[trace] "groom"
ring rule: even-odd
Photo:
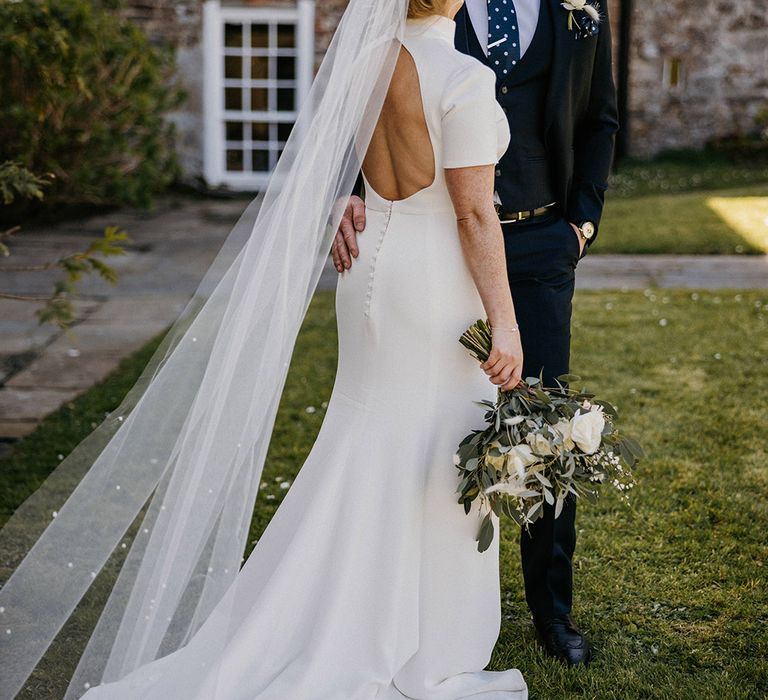
[[[497,74],[497,98],[509,119],[512,143],[496,168],[497,209],[504,233],[508,273],[523,345],[525,377],[543,374],[546,386],[569,370],[570,330],[575,267],[597,236],[618,125],[607,1],[563,0],[468,0],[456,17],[456,48],[490,66]],[[557,520],[550,505],[528,533],[521,533],[521,551],[526,597],[538,633],[548,653],[570,665],[588,663],[593,656],[588,642],[571,617],[573,585],[572,562],[576,541],[575,500],[570,498]],[[340,271],[351,266],[351,259],[357,255],[356,235],[366,227],[363,201],[353,196],[333,246],[334,263]]]

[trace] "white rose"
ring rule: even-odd
[[[525,444],[521,444],[512,448],[507,457],[507,469],[510,474],[515,473],[519,479],[524,480],[525,476],[525,467],[534,464],[539,461],[538,457],[534,454],[529,445]]]
[[[572,438],[572,429],[571,422],[562,418],[552,428],[563,438],[563,447],[567,450],[572,450],[575,445],[574,441]]]
[[[571,420],[571,438],[582,451],[587,454],[593,454],[599,449],[602,439],[602,431],[605,425],[605,419],[601,411],[590,411],[589,412],[578,414]]]
[[[575,11],[584,11],[596,22],[600,22],[600,15],[598,10],[593,6],[588,4],[586,0],[569,0],[560,4],[565,9],[572,12]]]
[[[552,453],[548,438],[540,433],[528,433],[525,438],[527,443],[532,448],[533,452],[539,455],[551,455]]]
[[[485,454],[485,463],[495,469],[500,471],[505,467],[506,457],[502,455],[495,456],[497,455]]]

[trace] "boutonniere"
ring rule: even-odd
[[[574,27],[578,30],[577,36],[586,36],[597,33],[597,26],[600,21],[600,13],[598,7],[591,5],[585,0],[568,0],[560,4],[564,9],[568,11],[568,27],[569,31],[573,31]],[[582,18],[583,27],[575,17],[575,12],[582,12],[586,14],[587,18]]]

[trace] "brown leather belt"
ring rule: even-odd
[[[556,203],[552,203],[533,210],[514,212],[507,212],[502,209],[501,205],[495,203],[495,208],[501,222],[502,223],[514,223],[527,220],[544,214],[548,212],[554,207]]]

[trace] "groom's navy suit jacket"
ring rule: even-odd
[[[561,0],[540,0],[550,4],[553,18],[554,38],[553,55],[545,108],[545,142],[554,192],[566,218],[576,224],[591,220],[598,227],[602,213],[607,182],[613,159],[615,135],[619,127],[613,74],[611,33],[606,1],[601,3],[601,18],[598,33],[580,38],[568,28],[568,13],[561,6]],[[474,32],[466,5],[457,13],[456,49],[489,64]],[[505,107],[504,81],[497,83],[497,100]],[[520,177],[519,173],[502,172],[500,177]]]

